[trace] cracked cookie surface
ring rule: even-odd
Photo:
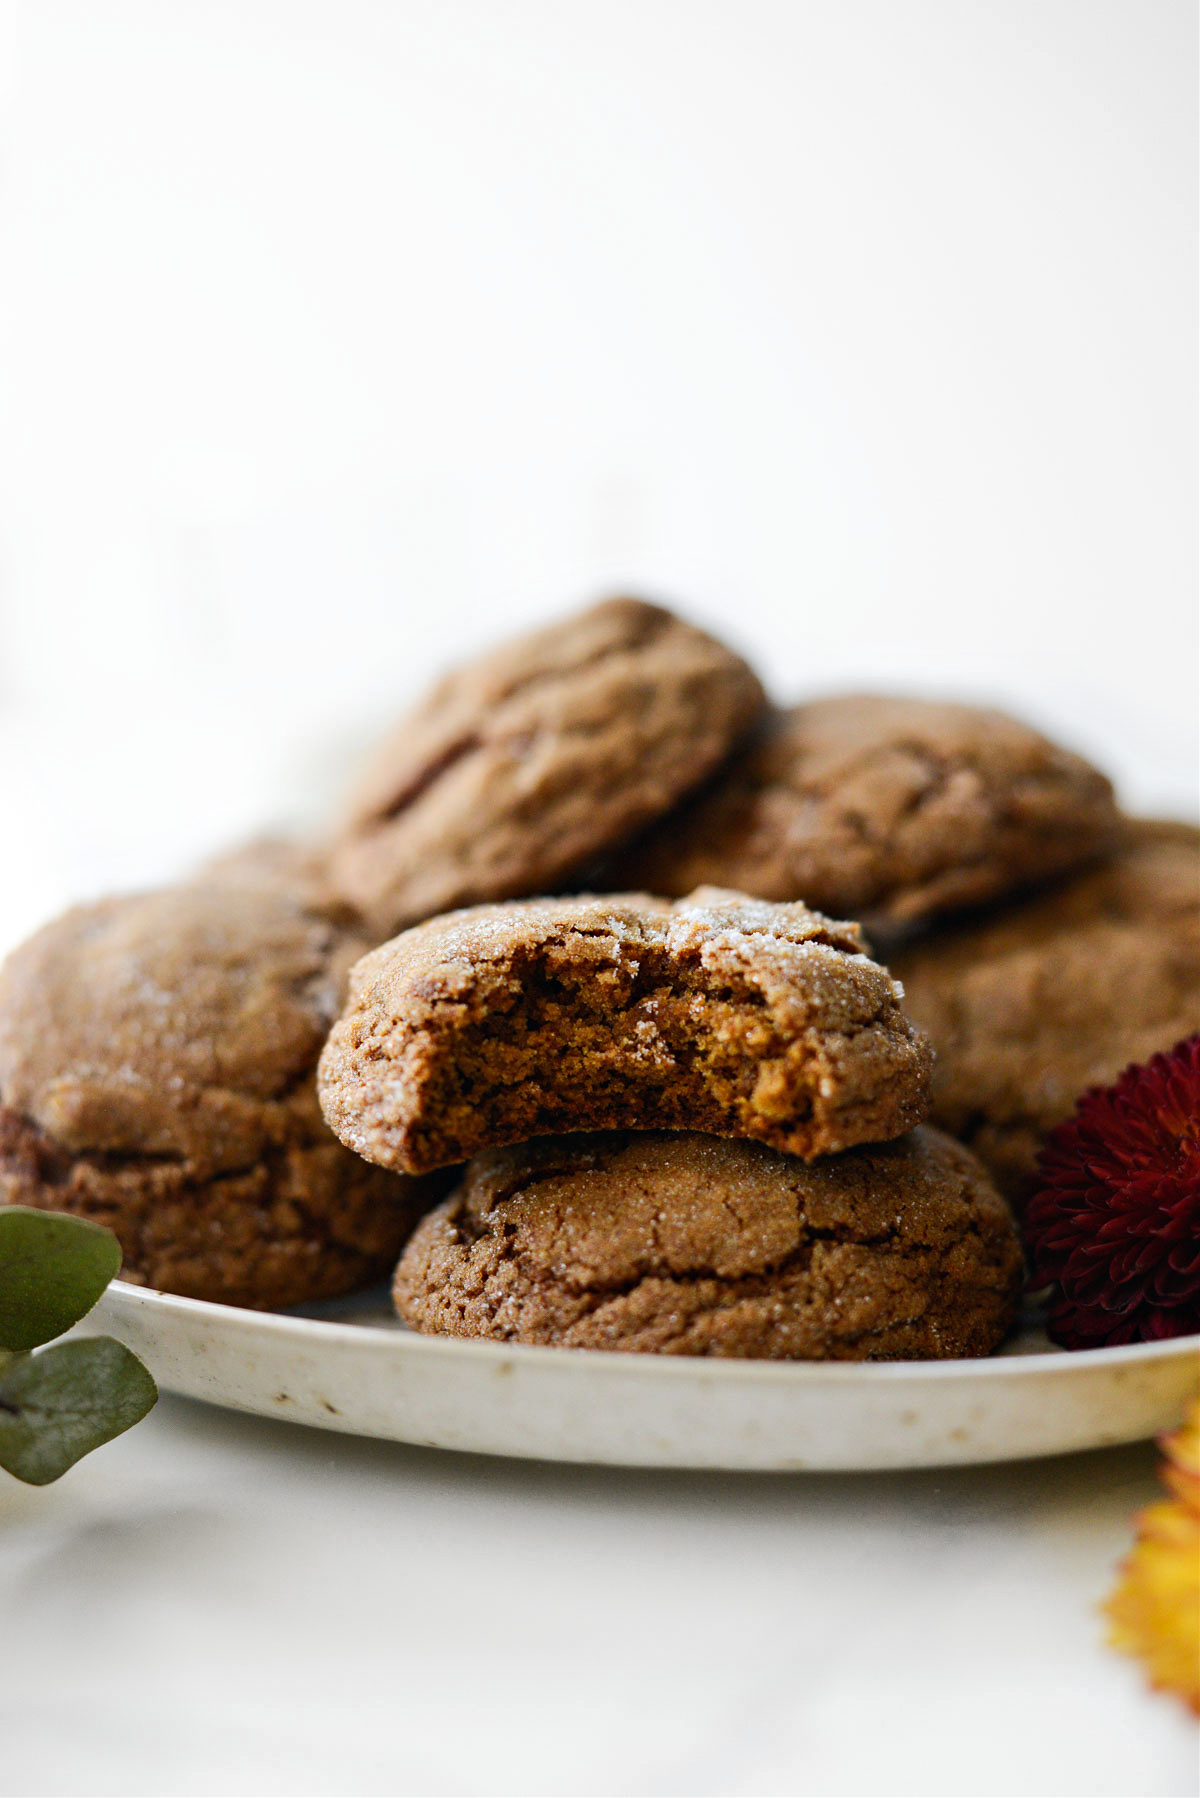
[[[575,870],[642,827],[708,778],[763,714],[766,702],[758,679],[743,660],[719,642],[660,607],[617,598],[516,640],[449,674],[385,741],[365,772],[332,854],[331,875],[338,889],[379,937],[455,906],[558,889]]]
[[[1087,763],[1004,714],[962,706],[886,696],[838,696],[775,713],[749,746],[702,794],[656,825],[604,872],[605,883],[674,895],[711,881],[774,900],[798,900],[838,914],[903,922],[984,900],[1085,862],[1113,838],[1117,818],[1109,782]]]
[[[394,1291],[397,1308],[411,1326],[424,1332],[606,1350],[791,1359],[921,1359],[988,1354],[1014,1321],[1023,1264],[1011,1215],[970,1153],[933,1129],[921,1128],[900,1139],[807,1164],[754,1143],[689,1134],[618,1133],[545,1139],[480,1155],[468,1165],[459,1188],[419,1224],[398,1266]]]
[[[928,1043],[904,1016],[896,983],[865,954],[858,926],[829,920],[800,905],[772,905],[709,888],[673,905],[641,895],[528,901],[467,909],[418,926],[363,958],[351,972],[350,1001],[322,1053],[318,1085],[325,1116],[343,1142],[371,1161],[417,1173],[455,1163],[481,1149],[565,1130],[673,1128],[756,1138],[805,1158],[900,1134],[926,1115],[931,1055]]]
[[[1086,1087],[1111,1084],[1130,1062],[1142,1062],[1200,1028],[1200,833],[1187,824],[1136,820],[1127,826],[1126,845],[1114,859],[1011,907],[974,919],[898,950],[890,963],[905,985],[907,1009],[932,1037],[936,1050],[933,1118],[973,1148],[1011,1199],[1019,1202],[1031,1188],[1038,1150],[1050,1129],[1067,1117]]]
[[[434,1196],[415,1183],[367,1166],[340,1146],[321,1119],[313,1082],[317,1055],[340,1001],[347,961],[361,944],[277,893],[196,886],[105,900],[75,908],[33,935],[0,969],[0,1200],[75,1212],[112,1227],[123,1245],[123,1278],[196,1297],[270,1308],[344,1292],[386,1273],[419,1210]]]

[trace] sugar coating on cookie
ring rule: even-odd
[[[0,1201],[71,1211],[112,1227],[124,1249],[124,1278],[196,1297],[272,1308],[347,1291],[386,1272],[420,1209],[434,1197],[417,1183],[381,1173],[348,1153],[326,1129],[316,1101],[314,1071],[321,1044],[341,1001],[346,960],[361,944],[278,893],[196,886],[105,900],[73,909],[34,935],[0,968]]]
[[[318,1084],[325,1115],[340,1139],[370,1161],[416,1173],[454,1163],[481,1149],[564,1130],[674,1128],[756,1138],[805,1158],[900,1134],[921,1120],[927,1107],[931,1051],[901,1010],[899,988],[866,954],[857,925],[833,922],[799,905],[777,906],[708,888],[674,904],[639,896],[529,901],[468,909],[418,926],[363,958],[351,973],[351,999],[322,1053]]]
[[[973,1147],[1011,1200],[1028,1193],[1040,1144],[1088,1087],[1111,1084],[1130,1062],[1142,1062],[1200,1028],[1200,832],[1185,824],[1136,822],[1128,826],[1125,847],[1114,859],[1007,909],[976,918],[897,951],[891,964],[905,986],[907,1007],[936,1045],[933,1118]]]
[[[840,915],[910,921],[993,897],[1080,864],[1101,850],[1115,833],[1116,815],[1110,782],[1086,762],[1001,712],[900,697],[853,695],[823,699],[774,714],[747,749],[702,794],[650,829],[605,872],[610,883],[674,895],[712,881],[777,901],[798,899]]]
[[[579,867],[658,817],[708,777],[764,713],[766,701],[758,679],[740,656],[659,606],[616,598],[509,643],[448,675],[378,749],[351,803],[332,860],[332,876],[342,896],[364,916],[378,937],[455,906],[555,890]]]
[[[413,1328],[431,1333],[603,1350],[794,1359],[887,1360],[983,1355],[997,1347],[1015,1318],[1023,1263],[1012,1218],[976,1159],[937,1131],[922,1127],[901,1139],[806,1163],[751,1142],[684,1134],[622,1132],[545,1139],[480,1155],[469,1164],[458,1189],[419,1224],[398,1266],[394,1291],[398,1311]]]

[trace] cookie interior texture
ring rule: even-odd
[[[865,955],[858,926],[833,922],[800,906],[772,906],[713,889],[672,905],[644,897],[518,902],[463,911],[419,926],[363,958],[351,974],[351,999],[321,1055],[319,1087],[326,1118],[344,1142],[371,1161],[417,1173],[463,1160],[477,1150],[567,1129],[674,1128],[756,1138],[805,1158],[900,1134],[926,1115],[931,1054],[927,1041],[907,1022],[892,978]]]
[[[661,608],[631,598],[608,601],[508,644],[448,675],[382,745],[363,777],[332,855],[331,874],[344,899],[362,914],[377,937],[446,910],[482,901],[556,890],[578,868],[657,817],[708,777],[765,712],[766,700],[757,678],[745,662],[719,642]]]
[[[795,1359],[889,1360],[984,1355],[996,1348],[1014,1321],[1023,1263],[1011,1215],[970,1153],[935,1130],[923,1127],[900,1139],[807,1164],[751,1142],[662,1133],[567,1136],[484,1153],[470,1163],[456,1192],[418,1225],[397,1269],[394,1299],[403,1318],[418,1331],[604,1350]]]
[[[1032,1188],[1037,1153],[1049,1130],[1066,1117],[1085,1088],[1112,1083],[1130,1062],[1142,1062],[1200,1028],[1200,832],[1183,823],[1136,821],[1127,824],[1125,846],[1116,858],[1013,906],[971,919],[898,951],[891,964],[905,987],[907,1010],[931,1034],[936,1050],[933,1118],[972,1146],[1011,1199],[1019,1202]]]
[[[702,794],[653,827],[607,869],[606,883],[677,896],[703,883],[720,883],[776,901],[798,899],[838,915],[912,921],[993,897],[1083,863],[1112,841],[1118,820],[1110,783],[1096,769],[1018,721],[996,711],[900,697],[856,695],[830,697],[773,714],[752,742]]]
[[[381,1173],[348,1153],[326,1128],[316,1100],[314,1064],[341,997],[347,956],[360,944],[278,893],[195,886],[102,901],[70,911],[20,946],[0,970],[0,1200],[76,1212],[114,1229],[124,1252],[123,1277],[189,1296],[274,1308],[343,1292],[383,1277],[420,1210],[436,1196],[418,1183]]]

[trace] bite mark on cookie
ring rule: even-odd
[[[931,1058],[928,1046],[903,1015],[895,982],[867,956],[857,926],[832,922],[802,906],[771,906],[711,888],[673,906],[641,896],[607,900],[573,899],[476,908],[419,926],[362,960],[352,976],[352,1001],[323,1051],[318,1081],[326,1117],[341,1139],[369,1160],[415,1173],[462,1160],[482,1148],[562,1131],[621,1127],[689,1129],[754,1138],[806,1158],[902,1133],[925,1115]]]

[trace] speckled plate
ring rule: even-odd
[[[1139,1439],[1175,1424],[1188,1398],[1200,1391],[1200,1337],[1070,1354],[1054,1350],[1029,1327],[995,1358],[965,1361],[858,1364],[774,1363],[562,1350],[416,1336],[396,1321],[383,1290],[297,1314],[267,1314],[176,1297],[115,1281],[88,1320],[88,1328],[113,1334],[142,1356],[163,1389],[224,1406],[338,1431],[456,1450],[554,1460],[647,1466],[773,1470],[885,1469],[985,1462],[1081,1450]]]

